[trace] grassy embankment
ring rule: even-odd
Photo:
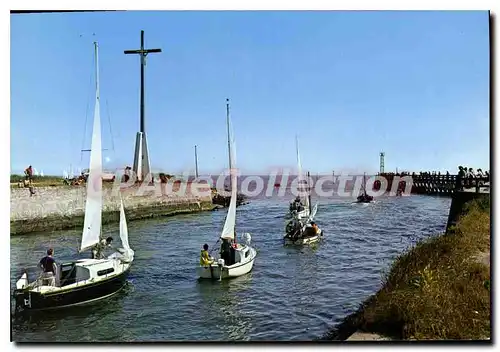
[[[33,185],[36,187],[60,186],[64,185],[63,180],[65,179],[61,176],[38,176],[34,175],[32,178]],[[25,176],[23,175],[18,175],[14,174],[10,176],[10,183],[11,187],[17,187],[19,180],[24,180]]]
[[[47,187],[60,186],[64,186],[64,177],[60,176],[39,176],[33,175],[32,178],[33,185],[36,187]],[[10,177],[10,187],[18,187],[18,183],[20,180],[24,180],[25,176],[23,175],[12,174]],[[175,176],[163,173],[159,173],[160,178],[163,176],[166,180]],[[104,183],[106,184],[113,183],[108,181]]]
[[[483,339],[490,338],[490,267],[489,263],[490,241],[490,200],[486,199],[474,201],[466,205],[466,211],[455,227],[448,233],[422,241],[408,251],[397,258],[385,278],[385,282],[380,290],[361,305],[357,312],[349,316],[336,328],[323,338],[327,339],[344,340],[356,331],[374,333],[394,339]]]

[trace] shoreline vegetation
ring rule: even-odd
[[[64,177],[60,176],[42,176],[32,175],[32,182],[33,186],[38,187],[45,187],[64,186]],[[18,187],[18,183],[23,181],[26,176],[17,174],[11,174],[10,177],[10,187]]]
[[[446,233],[418,242],[415,246],[398,256],[385,276],[383,284],[379,291],[361,304],[356,312],[348,316],[339,324],[321,338],[321,340],[368,340],[363,336],[370,336],[370,340],[490,340],[491,325],[490,284],[490,198],[473,200],[465,205],[464,212],[457,224]]]

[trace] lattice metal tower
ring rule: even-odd
[[[378,173],[383,174],[384,172],[384,160],[385,154],[384,152],[380,152],[380,172]]]

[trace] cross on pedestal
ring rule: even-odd
[[[137,176],[137,181],[143,181],[150,172],[150,164],[148,151],[146,138],[145,123],[145,111],[144,88],[144,76],[145,58],[150,53],[160,53],[162,49],[144,49],[144,31],[141,29],[141,48],[138,50],[125,50],[123,54],[137,54],[141,56],[141,61],[140,65],[141,71],[141,85],[140,108],[140,130],[137,134],[135,150],[133,170]]]

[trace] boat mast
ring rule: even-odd
[[[195,176],[197,179],[199,175],[198,174],[198,166],[197,151],[197,147],[195,144],[194,148],[195,152]]]
[[[366,188],[366,177],[365,179],[366,173],[364,173],[363,180],[363,191],[365,196],[367,195]]]
[[[310,183],[307,183],[308,189],[309,208],[309,213],[310,215],[312,211],[311,194],[311,185],[308,184]],[[310,179],[310,174],[308,171],[308,182]]]
[[[230,135],[229,116],[229,100],[227,97],[226,102],[226,115],[227,131],[228,151],[229,162],[230,180],[230,186],[232,190],[232,176],[231,178],[232,170],[231,154]]]
[[[231,193],[233,190],[233,188],[232,179],[233,172],[232,167],[233,169],[231,154],[231,142],[230,135],[229,106],[229,100],[230,99],[226,98],[226,116],[227,130],[228,146],[229,168],[230,179],[230,183]],[[233,235],[234,243],[236,243],[236,225],[235,223],[233,231]],[[231,199],[232,197],[234,195],[231,195]],[[235,199],[236,203],[237,199]]]

